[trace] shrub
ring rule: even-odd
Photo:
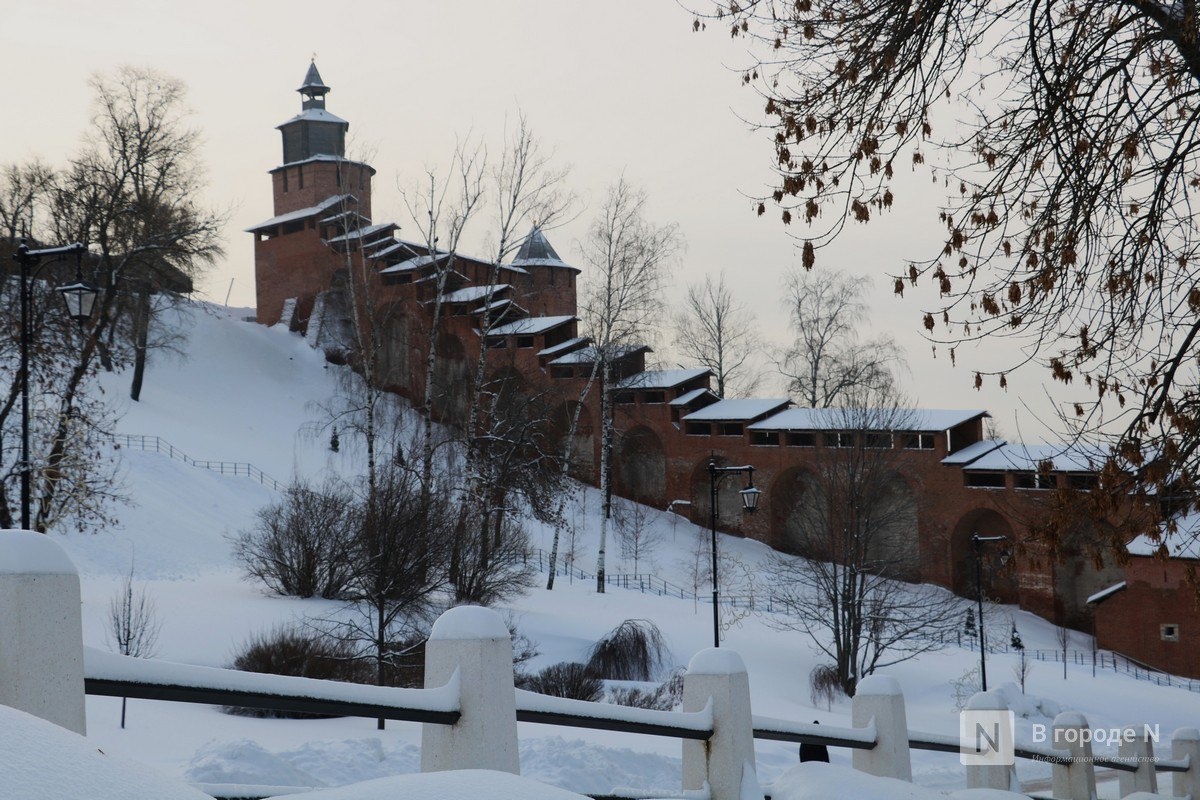
[[[596,674],[607,679],[645,681],[652,681],[669,658],[669,652],[661,632],[658,627],[648,620],[627,619],[595,644],[589,654],[587,665]]]
[[[371,682],[371,677],[355,659],[350,647],[327,635],[290,626],[285,626],[255,635],[249,639],[234,659],[231,667],[241,671],[355,682]],[[279,718],[314,718],[326,715],[229,706],[222,708],[227,713],[249,716]]]
[[[677,668],[666,681],[651,689],[639,687],[623,687],[610,690],[609,701],[616,704],[655,710],[673,710],[680,706],[682,701],[684,669]]]
[[[259,580],[275,593],[303,597],[339,598],[345,590],[352,575],[347,555],[353,532],[349,512],[353,504],[353,495],[343,483],[331,479],[316,488],[301,480],[289,485],[280,500],[259,510],[254,528],[240,533],[233,539],[234,553],[248,576]]]
[[[604,693],[604,683],[586,665],[575,662],[561,662],[547,667],[536,674],[518,676],[519,687],[545,695],[595,702],[601,699]]]
[[[529,560],[530,545],[527,533],[520,520],[511,515],[505,515],[483,527],[478,515],[468,513],[456,535],[459,556],[455,576],[455,602],[459,604],[471,604],[491,606],[522,594],[533,584],[534,569]]]
[[[842,686],[836,666],[828,664],[814,666],[809,675],[810,693],[810,699],[814,707],[823,702],[829,710],[834,699],[843,692]]]

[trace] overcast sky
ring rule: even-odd
[[[204,141],[209,205],[233,210],[225,238],[227,257],[200,286],[203,297],[237,306],[254,305],[252,238],[243,229],[273,215],[268,171],[282,161],[278,125],[300,110],[297,92],[312,55],[329,87],[328,109],[350,122],[351,153],[373,153],[376,221],[395,220],[412,237],[396,187],[412,185],[426,168],[447,164],[456,138],[471,135],[495,144],[516,109],[523,109],[540,140],[571,168],[571,184],[584,203],[579,219],[549,236],[565,260],[578,262],[580,239],[607,186],[621,174],[647,191],[655,221],[677,223],[686,242],[669,300],[677,302],[686,284],[723,270],[759,320],[764,341],[783,342],[787,320],[779,301],[783,274],[799,265],[798,251],[775,212],[757,219],[750,196],[762,193],[771,178],[769,137],[746,121],[760,119],[761,103],[732,69],[745,62],[744,52],[722,32],[692,33],[690,14],[672,0],[612,0],[602,3],[567,0],[364,0],[342,4],[308,0],[181,3],[158,0],[8,0],[0,36],[8,100],[0,141],[0,162],[39,156],[57,164],[75,149],[91,115],[88,76],[126,63],[152,67],[182,79]],[[939,199],[923,175],[886,219],[849,228],[837,248],[822,255],[818,269],[836,268],[873,277],[871,331],[894,337],[907,351],[910,373],[904,385],[918,403],[930,407],[990,409],[1008,438],[1038,439],[1043,431],[1021,400],[1048,419],[1039,370],[1009,376],[1010,390],[974,391],[962,355],[956,370],[920,336],[921,298],[896,299],[887,276],[936,241],[932,209]],[[483,254],[488,225],[481,218],[469,240]],[[979,363],[999,363],[995,351]]]

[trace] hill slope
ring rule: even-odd
[[[226,537],[253,524],[255,510],[278,495],[250,477],[215,474],[164,454],[121,447],[124,481],[135,506],[118,509],[120,525],[97,534],[57,534],[82,570],[86,643],[104,648],[109,600],[131,565],[156,601],[162,628],[159,658],[223,667],[246,636],[274,625],[331,612],[336,604],[275,597],[242,580]],[[355,475],[361,458],[349,444],[332,454],[327,435],[310,433],[322,417],[318,406],[334,395],[337,370],[292,333],[240,321],[241,311],[200,306],[185,310],[175,323],[190,330],[186,357],[153,360],[141,403],[122,403],[121,433],[157,436],[196,459],[250,463],[282,482],[294,475],[318,477],[326,471]],[[418,726],[398,724],[376,733],[373,720],[272,721],[228,716],[208,707],[131,700],[127,730],[119,729],[119,700],[89,698],[89,736],[98,745],[195,781],[301,785],[331,785],[417,769]],[[591,581],[561,578],[552,594],[537,587],[505,610],[542,651],[533,667],[580,658],[595,640],[626,618],[649,618],[662,627],[677,665],[711,642],[711,606],[615,588],[598,595]],[[578,791],[603,792],[621,786],[678,788],[679,744],[676,740],[522,725],[522,763],[525,774]],[[1165,738],[1177,727],[1200,725],[1200,696],[1107,673],[1093,678],[1090,666],[1072,666],[1064,682],[1061,664],[1035,663],[1022,728],[1055,712],[1040,696],[1085,713],[1095,726],[1158,722]],[[748,664],[756,713],[848,725],[848,701],[814,709],[809,697],[808,672],[822,660],[801,636],[774,631],[763,616],[749,616],[728,631],[723,645],[736,649]],[[911,728],[950,734],[958,730],[951,683],[977,662],[978,654],[952,647],[890,669],[905,690]],[[661,542],[650,558],[653,573],[689,587],[696,553],[708,532],[670,515],[648,509],[649,521]],[[578,567],[592,571],[597,540],[595,491],[581,489],[575,545]],[[954,755],[917,754],[913,765],[918,782],[936,786],[963,786],[963,772]],[[792,745],[761,742],[759,772],[766,782],[797,760]],[[1029,648],[1054,648],[1053,627],[1023,612],[1010,611]],[[721,548],[755,571],[769,551],[758,543],[722,535]],[[989,656],[993,684],[1010,680],[1014,656]],[[128,376],[119,374],[101,379],[107,397],[126,397]],[[551,531],[531,524],[534,545],[548,549]],[[1048,766],[1023,764],[1021,778],[1048,777]],[[1091,641],[1079,635],[1072,646],[1086,650]],[[848,763],[849,756],[834,750],[834,760]],[[610,571],[633,571],[618,562]]]

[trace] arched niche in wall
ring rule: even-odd
[[[435,415],[442,421],[458,424],[466,423],[470,398],[469,371],[464,345],[456,336],[443,332],[438,337],[438,346],[434,368],[433,404]]]
[[[1100,543],[1111,541],[1111,530],[1100,530],[1108,527],[1106,523],[1082,520],[1062,538],[1060,560],[1054,564],[1054,594],[1060,621],[1069,628],[1091,631],[1091,614],[1095,609],[1086,605],[1088,597],[1124,579],[1124,572],[1115,562],[1111,552]]]
[[[638,426],[619,435],[615,453],[614,488],[619,495],[660,508],[666,506],[666,463],[664,447],[658,435],[645,426]]]
[[[740,492],[745,486],[745,476],[737,474],[732,474],[720,480],[718,490],[718,528],[726,531],[740,529],[744,512]],[[690,482],[693,520],[696,524],[707,527],[710,525],[711,503],[711,489],[708,468],[710,457],[705,457],[694,465]],[[723,456],[715,456],[717,466],[732,466],[731,462]]]
[[[877,571],[900,579],[913,581],[920,578],[920,547],[916,495],[907,481],[899,473],[887,472],[863,487],[863,502],[860,507],[858,527],[867,533],[866,553],[868,560],[879,565]]]
[[[386,388],[401,391],[411,391],[415,388],[412,373],[411,347],[409,319],[403,312],[403,303],[389,303],[379,307],[376,312],[376,323],[379,329],[378,367],[380,383]]]
[[[818,558],[828,557],[827,503],[816,475],[805,467],[795,466],[779,473],[766,490],[765,498],[770,516],[770,543],[774,548],[787,552]]]
[[[1005,603],[1017,602],[1018,590],[1016,565],[1011,557],[1016,544],[1013,528],[1006,518],[995,509],[981,508],[967,513],[956,523],[951,542],[951,554],[953,571],[952,584],[955,594],[972,599],[977,596],[976,571],[976,557],[972,537],[976,534],[982,537],[1005,536],[1007,541],[982,544],[980,551],[980,568],[984,598]]]
[[[556,453],[563,454],[567,436],[574,421],[575,427],[574,438],[571,444],[569,474],[576,479],[592,483],[595,479],[595,448],[594,425],[587,406],[575,400],[564,400],[552,413],[550,434]]]

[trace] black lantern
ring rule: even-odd
[[[61,287],[57,290],[62,293],[66,304],[69,317],[81,323],[85,322],[91,318],[96,300],[99,292],[95,286],[82,280]]]
[[[762,493],[762,491],[752,485],[744,489],[740,490],[739,494],[741,495],[744,512],[753,513],[757,510],[759,500]]]

